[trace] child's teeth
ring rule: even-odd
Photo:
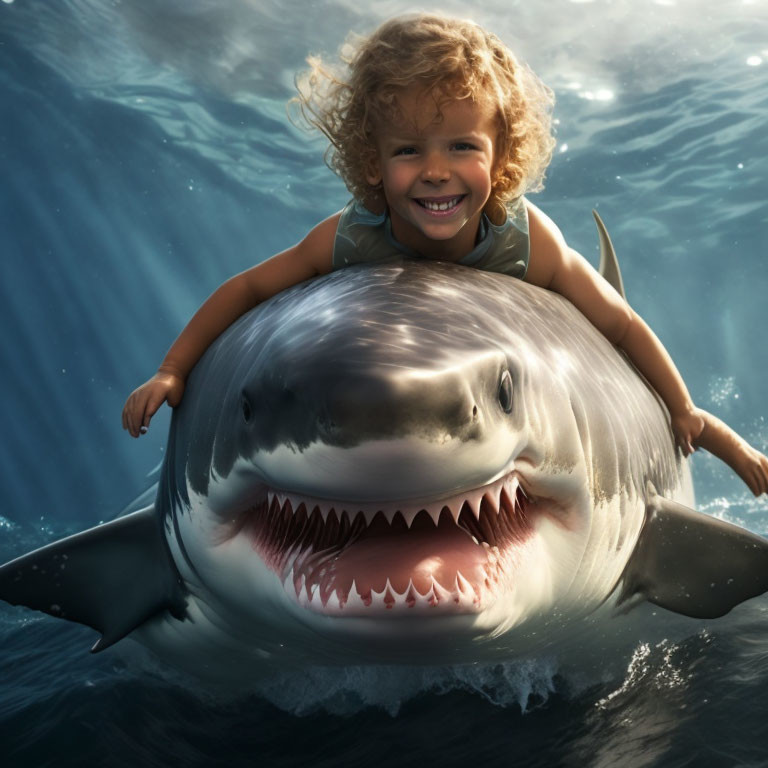
[[[446,202],[438,203],[427,201],[423,201],[424,206],[429,209],[432,210],[444,211],[455,206],[458,202],[459,198],[458,197],[450,200]]]

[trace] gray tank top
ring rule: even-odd
[[[360,201],[353,199],[343,209],[335,236],[332,263],[333,270],[354,264],[362,263],[394,261],[406,256],[419,259],[423,257],[397,241],[392,234],[389,213],[375,214],[367,210]],[[508,215],[503,225],[494,225],[484,213],[481,220],[478,243],[472,251],[456,263],[489,271],[504,273],[521,279],[526,275],[529,259],[529,234],[527,209],[524,197],[519,197],[508,209]]]

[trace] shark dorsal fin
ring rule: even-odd
[[[593,209],[592,213],[595,219],[598,231],[600,246],[600,255],[599,272],[604,279],[626,300],[625,292],[616,254],[606,228],[597,211]]]

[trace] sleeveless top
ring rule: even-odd
[[[360,201],[353,199],[343,209],[335,236],[332,261],[333,270],[354,264],[392,261],[399,260],[403,255],[418,259],[425,259],[393,237],[389,213],[375,214],[367,210]],[[500,272],[522,279],[527,271],[529,259],[529,241],[528,216],[524,197],[519,197],[508,209],[508,216],[502,225],[494,225],[484,213],[481,218],[478,242],[472,251],[455,263],[495,272]]]

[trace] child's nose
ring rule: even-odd
[[[434,183],[446,181],[450,178],[450,170],[448,164],[440,153],[434,152],[427,155],[422,170],[422,179]]]

